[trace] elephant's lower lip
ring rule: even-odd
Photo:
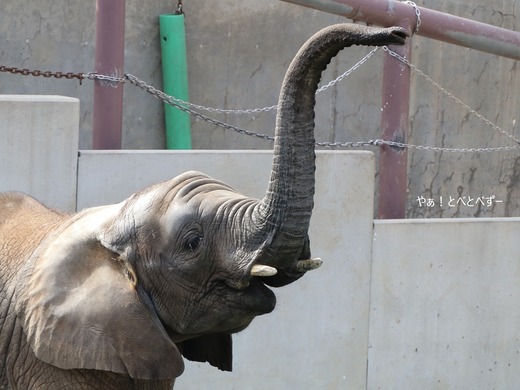
[[[276,303],[276,299],[275,294],[260,281],[256,278],[252,278],[248,287],[242,290],[238,291],[239,300],[240,304],[252,312],[257,315],[269,313],[274,310]]]

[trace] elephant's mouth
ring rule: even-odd
[[[245,289],[237,290],[238,304],[254,315],[260,315],[269,313],[274,310],[276,303],[276,298],[274,293],[257,277],[252,277]]]
[[[307,272],[319,268],[322,264],[322,260],[318,258],[313,259],[302,259],[297,261],[294,266],[288,269],[278,269],[270,266],[257,264],[253,265],[250,271],[250,275],[253,277],[257,277],[262,278],[263,283],[273,287],[278,287],[286,285],[298,279]]]
[[[258,264],[252,265],[248,273],[248,277],[238,280],[234,280],[230,278],[226,279],[224,283],[235,292],[239,304],[248,310],[253,314],[258,315],[270,313],[274,309],[276,302],[276,298],[274,294],[266,285],[275,287],[287,284],[288,280],[293,281],[302,276],[306,272],[318,268],[323,262],[319,259],[308,259],[298,261],[293,269],[288,270],[279,270],[270,266]]]

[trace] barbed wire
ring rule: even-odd
[[[133,75],[128,73],[122,77],[99,74],[94,72],[89,73],[59,72],[33,70],[10,67],[0,65],[0,72],[6,72],[14,74],[37,76],[72,79],[78,79],[81,84],[84,79],[101,82],[107,85],[115,85],[128,82],[133,85],[138,87],[153,96],[170,105],[199,119],[225,129],[234,131],[241,134],[266,140],[273,141],[274,137],[270,135],[250,131],[218,120],[207,116],[195,110],[215,113],[234,114],[250,114],[271,111],[276,109],[277,105],[259,108],[241,109],[223,109],[207,107],[188,102],[165,93]],[[396,59],[408,66],[415,72],[431,83],[442,93],[460,105],[469,112],[494,129],[517,143],[515,146],[511,146],[480,148],[455,148],[417,145],[379,139],[366,141],[348,142],[315,142],[316,147],[335,148],[353,148],[373,146],[386,146],[404,149],[403,148],[440,152],[472,153],[509,151],[520,150],[520,140],[498,126],[472,108],[436,82],[405,58],[391,50],[386,46],[382,46],[383,50]],[[376,47],[353,66],[338,77],[317,90],[317,94],[335,85],[368,61],[381,47]],[[417,30],[420,25],[420,13],[417,14]],[[420,12],[415,5],[416,12]]]

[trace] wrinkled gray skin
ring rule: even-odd
[[[279,102],[272,174],[265,197],[259,201],[240,195],[228,186],[201,173],[189,172],[141,191],[120,204],[88,209],[72,216],[64,215],[46,208],[33,199],[18,193],[0,193],[0,387],[4,389],[169,389],[183,370],[182,355],[190,360],[205,361],[224,370],[231,370],[231,334],[244,329],[255,316],[271,312],[275,305],[275,296],[265,285],[282,286],[300,278],[308,268],[298,268],[298,260],[310,258],[307,233],[313,204],[314,182],[314,95],[322,71],[340,49],[354,44],[375,45],[403,43],[407,32],[399,28],[377,29],[345,24],[327,28],[310,39],[296,56],[284,80]],[[252,266],[260,264],[276,268],[278,274],[265,277],[251,275]]]

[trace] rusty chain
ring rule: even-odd
[[[0,72],[4,72],[19,75],[63,79],[78,79],[81,86],[83,78],[112,85],[127,82],[144,90],[153,96],[174,107],[191,115],[214,125],[246,135],[272,141],[275,137],[265,134],[261,134],[246,130],[209,117],[192,109],[196,108],[214,112],[232,111],[206,108],[187,102],[166,94],[134,76],[126,73],[123,77],[117,77],[99,74],[94,72],[90,73],[58,72],[24,69],[0,65]],[[469,107],[459,99],[454,97],[450,92],[447,95],[493,128],[515,141],[517,145],[513,146],[482,148],[457,148],[435,147],[401,143],[379,139],[359,142],[316,142],[315,146],[330,148],[352,148],[372,146],[386,146],[400,148],[404,148],[442,152],[471,153],[508,151],[520,150],[520,141]],[[385,47],[382,48],[388,53],[408,66],[431,82],[444,93],[447,92],[415,66]],[[351,70],[320,89],[319,92],[335,84],[357,67],[357,63]],[[277,106],[259,109],[243,110],[236,110],[237,113],[245,113],[271,110]],[[376,48],[360,61],[359,66],[375,53]]]
[[[84,73],[62,72],[44,71],[38,70],[22,69],[14,67],[9,67],[0,65],[0,72],[4,72],[8,73],[21,75],[28,76],[28,75],[37,77],[41,76],[45,78],[49,78],[51,77],[59,79],[65,78],[66,79],[78,79],[81,86],[82,81],[85,77]]]
[[[258,133],[246,130],[209,117],[197,111],[193,110],[191,103],[185,102],[179,99],[169,95],[157,89],[136,77],[130,74],[125,74],[126,80],[133,85],[137,86],[151,95],[174,107],[195,117],[222,128],[234,131],[241,134],[258,138],[265,140],[274,141],[275,137],[267,134]],[[370,140],[365,142],[315,142],[315,146],[319,147],[334,148],[354,148],[372,146],[381,146],[386,142],[382,140]],[[97,76],[93,75],[91,77],[95,78]]]
[[[138,87],[153,96],[168,104],[197,118],[222,128],[234,131],[238,133],[266,140],[273,141],[274,137],[270,135],[249,131],[209,117],[193,109],[201,107],[174,97],[163,92],[155,88],[144,81],[131,74],[124,74],[125,79],[92,73],[87,78],[94,80],[99,79],[105,81],[109,81],[123,83],[127,81],[131,84]],[[336,148],[356,148],[374,146],[379,147],[384,146],[402,149],[413,149],[427,151],[462,153],[470,153],[503,152],[520,150],[520,145],[511,146],[480,148],[458,148],[427,146],[404,143],[380,139],[356,142],[315,142],[315,146],[319,147],[335,149]],[[486,123],[491,123],[493,127],[511,138],[517,140],[504,130],[486,120]],[[472,113],[477,114],[478,118],[483,116],[475,111],[471,110]],[[386,47],[382,48],[386,50],[390,50]]]

